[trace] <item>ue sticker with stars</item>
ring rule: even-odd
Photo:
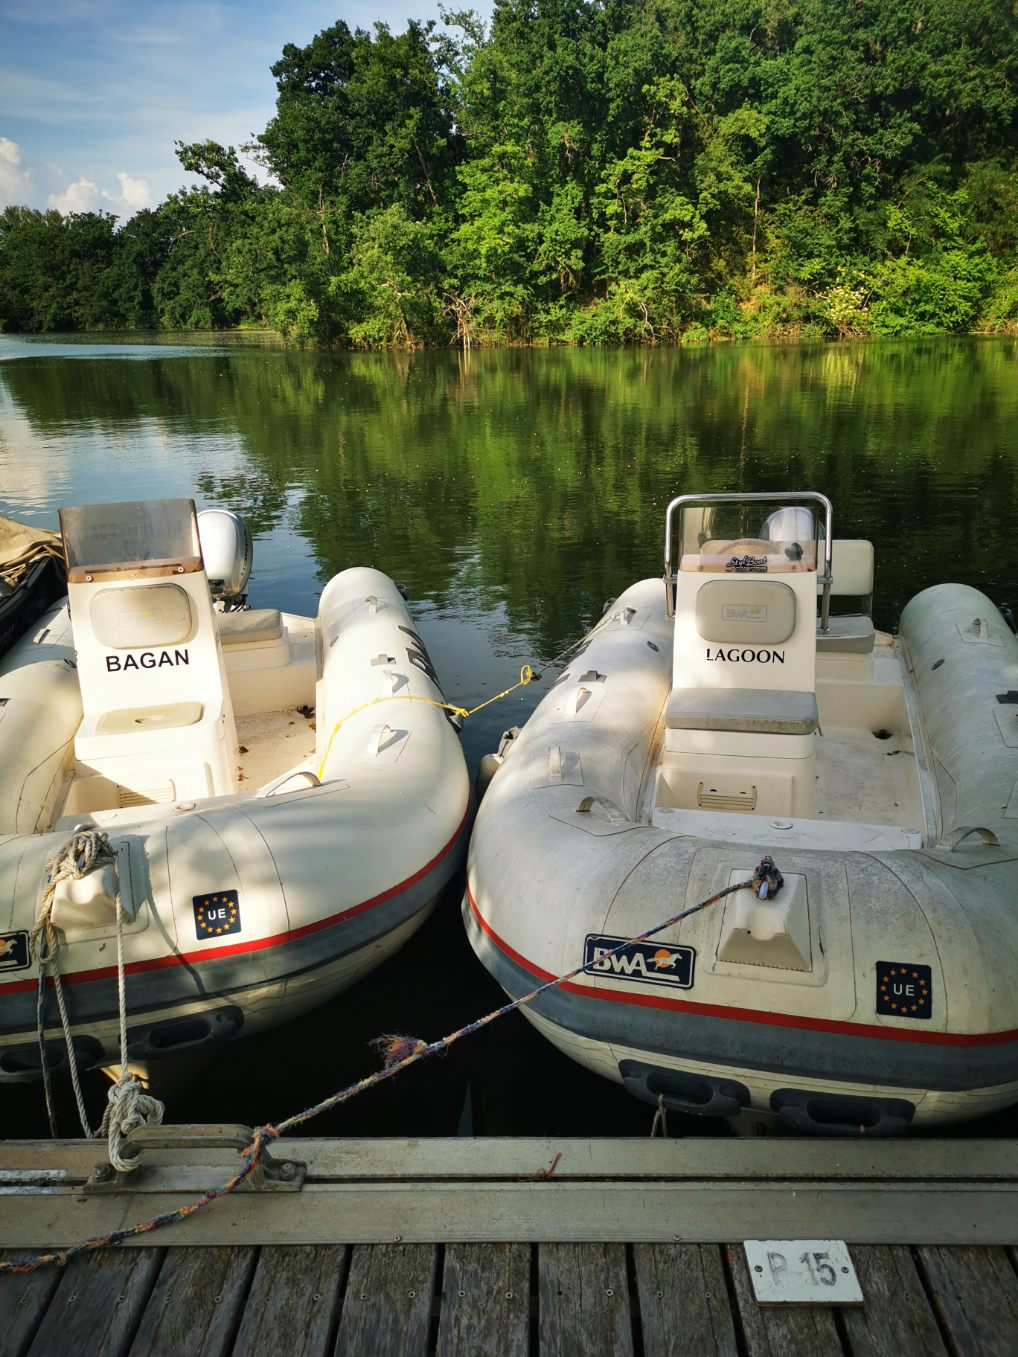
[[[931,966],[921,964],[878,961],[876,965],[876,1013],[912,1019],[930,1019],[932,1015],[932,1001]]]
[[[241,917],[238,892],[234,890],[226,890],[193,897],[193,907],[197,939],[208,939],[241,932]]]

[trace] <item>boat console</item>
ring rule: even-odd
[[[65,507],[59,514],[68,567],[68,596],[84,716],[74,741],[77,770],[66,812],[220,795],[235,791],[238,742],[213,603],[203,561],[194,504],[187,499]]]
[[[804,817],[815,814],[815,734],[819,722],[816,693],[817,595],[821,595],[821,622],[826,621],[830,581],[829,558],[818,538],[816,509],[829,521],[830,505],[822,495],[805,494],[805,504],[777,508],[760,527],[761,502],[773,504],[769,496],[682,496],[669,505],[666,535],[666,593],[674,615],[672,689],[664,714],[664,748],[661,773],[671,803],[692,808]],[[678,569],[672,567],[672,514],[678,514]]]

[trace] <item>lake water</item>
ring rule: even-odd
[[[964,581],[1017,609],[1018,340],[974,338],[881,344],[651,351],[517,351],[375,355],[306,353],[214,338],[199,342],[31,341],[0,335],[0,513],[55,529],[60,505],[179,495],[242,512],[255,534],[251,603],[311,614],[324,581],[347,564],[371,564],[403,582],[449,700],[470,708],[517,681],[521,664],[547,662],[578,638],[628,583],[662,571],[664,508],[675,494],[695,491],[817,489],[832,497],[836,536],[868,536],[877,547],[876,621],[889,628],[912,593],[943,578]],[[384,1030],[434,1039],[496,1006],[502,999],[463,939],[455,890],[399,958],[309,1019],[222,1050],[200,1075],[169,1094],[168,1120],[277,1120],[377,1067],[367,1042]],[[639,1134],[650,1130],[651,1110],[564,1060],[516,1015],[306,1128],[310,1134],[452,1134],[459,1128],[501,1134]],[[507,727],[521,723],[548,686],[555,670],[467,721],[462,740],[472,770]],[[45,1134],[41,1091],[4,1090],[5,1134]],[[105,1093],[102,1076],[92,1076],[87,1097],[97,1121]],[[65,1114],[62,1133],[75,1134],[75,1118]]]

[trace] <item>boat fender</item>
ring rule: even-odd
[[[475,781],[475,791],[479,804],[492,779],[506,758],[520,732],[518,725],[503,732],[497,752],[484,755],[480,761]]]
[[[0,1084],[11,1083],[34,1082],[38,1080],[42,1071],[42,1059],[38,1039],[28,1043],[6,1048],[0,1056]],[[112,1052],[105,1053],[99,1041],[89,1035],[73,1035],[72,1041],[75,1063],[79,1070],[88,1070],[112,1061],[116,1058]],[[51,1075],[59,1072],[68,1065],[67,1041],[61,1036],[45,1040],[45,1055],[46,1065]]]
[[[234,1005],[227,1005],[219,1008],[162,1020],[129,1028],[127,1036],[127,1051],[132,1060],[143,1061],[200,1047],[217,1045],[240,1036],[244,1023],[244,1010]]]
[[[481,757],[475,780],[475,790],[478,803],[480,803],[492,780],[503,761],[500,755],[495,753],[488,753]]]
[[[627,1092],[643,1101],[676,1113],[725,1118],[735,1116],[751,1104],[749,1088],[737,1081],[655,1066],[627,1058],[619,1063],[619,1072]]]
[[[778,1089],[772,1093],[770,1101],[781,1122],[798,1131],[816,1135],[862,1137],[892,1137],[904,1134],[915,1113],[915,1105],[908,1100],[856,1096],[797,1089]]]

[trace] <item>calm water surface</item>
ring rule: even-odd
[[[308,354],[251,344],[26,341],[0,335],[0,513],[56,529],[61,504],[183,495],[242,512],[256,537],[252,603],[312,613],[324,581],[344,566],[370,563],[403,582],[449,699],[471,708],[515,681],[522,663],[547,661],[575,640],[630,581],[661,572],[664,507],[677,492],[816,488],[833,498],[836,536],[869,536],[877,546],[876,621],[888,628],[916,590],[946,577],[977,585],[998,602],[1018,606],[1015,431],[1018,427],[1018,342],[1012,339],[640,352],[528,351],[394,355]],[[376,1067],[368,1040],[392,1029],[432,1039],[496,1006],[501,998],[462,938],[455,890],[399,958],[311,1018],[218,1053],[201,1074],[169,1090],[168,1120],[277,1120]],[[517,1015],[308,1127],[309,1134],[622,1133],[649,1131],[650,1111],[557,1055]],[[472,769],[506,727],[523,722],[552,675],[468,720],[462,738]],[[9,1134],[45,1133],[39,1090],[5,1090]],[[105,1083],[95,1075],[88,1095],[98,1121]],[[61,1130],[76,1133],[70,1111]]]

